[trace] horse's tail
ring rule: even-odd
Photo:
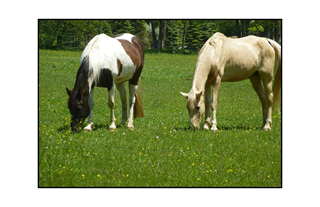
[[[140,79],[139,77],[138,88],[135,95],[134,113],[134,118],[140,117],[144,117],[143,109],[142,104],[141,98],[140,95]]]
[[[276,73],[273,85],[273,89],[274,99],[273,106],[277,108],[278,112],[280,112],[279,107],[279,102],[281,86],[282,75],[281,54],[281,47],[279,44],[272,40],[268,39],[269,44],[272,46],[275,51],[276,57],[275,62],[275,66],[274,70],[277,70]]]

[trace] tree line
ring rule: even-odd
[[[209,38],[216,32],[220,32],[229,37],[237,38],[252,35],[267,37],[281,43],[281,34],[282,20],[58,20],[46,20],[38,19],[39,37],[39,49],[63,49],[68,48],[83,49],[90,40],[97,34],[104,33],[110,36],[122,33],[131,33],[138,37],[142,42],[146,50],[150,49],[155,51],[166,50],[178,52],[193,51],[198,51],[206,41]]]

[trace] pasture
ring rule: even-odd
[[[38,173],[39,187],[282,187],[281,160],[281,115],[274,110],[272,117],[273,123],[271,131],[267,132],[261,130],[262,122],[262,107],[257,95],[254,91],[249,80],[232,83],[222,83],[218,99],[217,119],[219,132],[189,129],[190,122],[188,113],[186,109],[186,100],[179,92],[189,92],[195,63],[197,58],[197,54],[181,55],[183,54],[146,53],[144,66],[141,77],[141,94],[145,117],[134,120],[135,129],[131,131],[125,127],[119,126],[121,121],[121,103],[118,90],[115,97],[115,113],[117,120],[117,129],[114,133],[108,130],[110,122],[110,113],[107,103],[107,89],[95,87],[94,130],[88,132],[70,133],[70,113],[67,106],[68,96],[65,88],[73,88],[81,54],[81,51],[61,51],[39,50],[39,134],[38,141],[39,149],[38,153],[39,165]],[[126,88],[128,95],[128,84]]]

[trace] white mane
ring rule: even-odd
[[[100,35],[95,36],[88,44],[84,50],[81,56],[80,61],[80,65],[85,58],[85,57],[89,57],[89,79],[91,79],[90,83],[91,82],[100,80],[99,79],[101,70],[100,54],[99,56],[100,50],[99,45],[101,42],[112,38],[104,34],[100,34]]]

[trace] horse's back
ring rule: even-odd
[[[136,71],[140,70],[140,75],[144,60],[144,53],[142,44],[138,38],[133,35],[124,33],[113,37],[110,37],[104,34],[97,35],[89,42],[82,54],[81,58],[81,62],[88,56],[90,65],[89,70],[92,71],[92,79],[99,81],[101,73],[100,75],[101,70],[105,69],[110,71],[115,83],[120,83],[128,80],[132,78],[136,72]]]
[[[144,48],[142,43],[136,36],[129,34],[126,33],[118,35],[113,37],[116,39],[120,42],[126,53],[131,59],[131,60],[136,68],[134,72],[133,76],[131,76],[130,81],[131,84],[137,85],[143,68],[144,62]],[[123,74],[124,77],[117,77],[117,81],[119,82],[123,82],[123,80],[128,78],[131,74],[131,73],[127,75]]]
[[[223,82],[231,82],[240,81],[248,78],[263,65],[264,65],[267,57],[273,56],[270,60],[274,59],[274,53],[267,41],[262,38],[255,36],[250,36],[244,37],[237,39],[228,38],[224,36],[218,35],[214,38],[222,38],[224,41],[216,41],[220,43],[220,45],[216,47],[221,51],[217,52],[218,56],[215,56],[215,62],[217,62],[217,66],[223,66],[220,68]]]

